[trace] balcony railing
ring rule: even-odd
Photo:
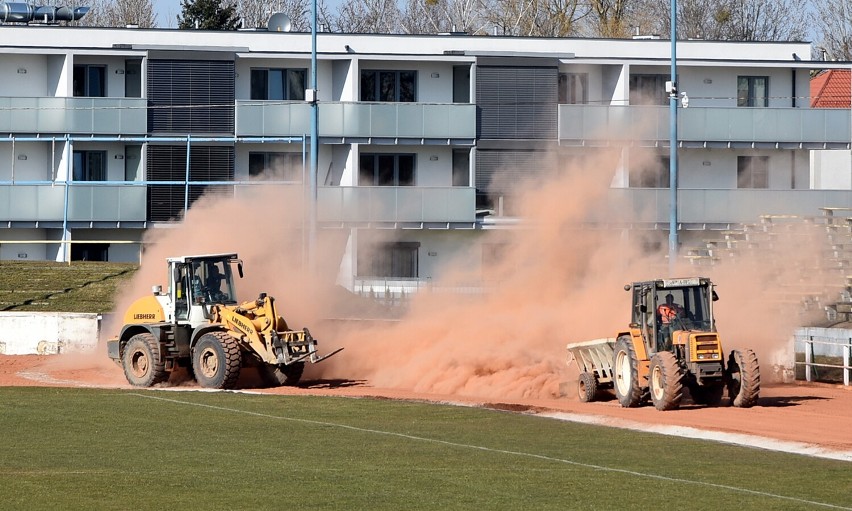
[[[378,187],[320,187],[318,191],[318,218],[319,222],[360,223],[473,223],[475,219],[475,189],[471,187]]]
[[[68,186],[68,201],[67,220],[74,222],[120,221],[144,222],[146,218],[146,204],[147,196],[145,187],[121,185],[93,185],[82,183],[74,183]],[[0,185],[0,221],[19,221],[62,222],[65,217],[65,186],[62,182],[54,184],[42,184]]]
[[[754,223],[763,215],[791,215],[811,217],[820,215],[820,207],[852,207],[852,193],[845,190],[779,190],[745,189],[681,189],[678,193],[678,221],[684,224],[729,224]],[[622,224],[639,223],[669,223],[669,189],[634,189],[609,189],[603,202],[609,205],[608,209],[589,213],[588,221]]]
[[[320,223],[345,225],[364,224],[472,224],[476,222],[475,209],[475,189],[468,187],[318,187],[317,219]],[[763,215],[818,216],[821,208],[852,208],[852,194],[845,190],[680,189],[678,220],[684,224],[730,224],[753,223]],[[71,222],[146,222],[147,188],[144,183],[122,184],[98,184],[75,182],[68,186],[67,220]],[[665,189],[614,188],[607,191],[603,200],[594,202],[605,206],[590,211],[577,221],[625,225],[630,224],[669,223],[669,191]],[[65,184],[59,183],[0,185],[0,221],[43,221],[62,222],[65,214]],[[279,185],[264,183],[263,187],[280,186],[290,189],[292,196],[303,197],[301,184]],[[235,193],[247,192],[251,186],[235,184]],[[299,200],[292,202],[292,208],[301,208]]]
[[[690,107],[678,109],[678,138],[680,142],[701,144],[706,142],[735,143],[800,144],[814,149],[822,146],[843,147],[849,145],[852,126],[849,109]],[[660,141],[667,145],[669,140],[669,106],[559,105],[558,130],[560,141],[568,145],[592,144],[597,145]]]
[[[324,102],[319,104],[319,137],[347,138],[472,139],[476,138],[476,106],[472,104],[381,103],[362,103]],[[310,133],[310,105],[302,102],[276,102],[236,101],[236,135],[241,136],[301,136]]]
[[[0,97],[0,133],[76,134],[103,134],[144,135],[147,131],[147,103],[146,99],[130,98],[32,97]]]

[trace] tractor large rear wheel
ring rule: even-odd
[[[225,332],[215,331],[203,334],[194,347],[192,358],[192,366],[197,382],[204,388],[233,389],[239,377],[241,366],[241,354],[237,340]]]
[[[651,399],[656,409],[663,411],[677,409],[680,405],[683,393],[683,371],[674,353],[663,351],[655,354],[650,360],[650,393]]]
[[[631,339],[627,336],[623,336],[618,338],[614,348],[613,365],[614,386],[617,398],[623,407],[637,407],[641,403],[644,389],[639,385],[638,363],[638,359]]]
[[[125,346],[122,358],[122,364],[127,381],[134,386],[149,387],[168,380],[170,372],[165,369],[164,362],[160,360],[160,347],[159,343],[154,335],[146,332],[134,335]]]
[[[728,375],[728,395],[733,406],[747,408],[754,406],[759,398],[760,384],[759,364],[755,353],[749,349],[740,351],[736,349],[730,353],[727,371]]]
[[[273,365],[263,364],[259,366],[258,370],[264,383],[268,386],[276,387],[277,386],[292,386],[297,384],[302,376],[305,365],[304,361],[288,365]]]

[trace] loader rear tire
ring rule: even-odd
[[[614,348],[613,365],[613,371],[614,385],[616,396],[623,407],[636,407],[641,404],[644,390],[639,384],[638,361],[631,339],[627,336],[623,336],[618,338]]]
[[[294,386],[300,381],[305,365],[304,361],[288,365],[270,365],[264,364],[258,368],[261,377],[266,385],[271,387],[284,386]]]
[[[122,364],[127,381],[132,385],[140,387],[149,387],[168,380],[170,372],[165,369],[164,362],[160,360],[160,344],[154,335],[146,332],[132,336],[125,347],[122,358]]]
[[[679,408],[683,394],[683,371],[674,354],[665,350],[657,353],[651,358],[649,384],[651,400],[657,410],[665,411]]]
[[[751,349],[731,351],[727,368],[728,376],[728,395],[734,407],[749,408],[755,405],[759,397],[760,383],[759,365],[756,354]]]
[[[581,402],[590,402],[595,400],[598,384],[597,379],[593,373],[588,372],[584,372],[579,375],[578,382],[578,397]]]
[[[196,380],[202,387],[220,389],[233,389],[239,377],[241,366],[241,353],[236,339],[221,330],[203,334],[193,348],[192,359],[192,366]]]

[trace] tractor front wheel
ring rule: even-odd
[[[650,391],[651,399],[656,409],[663,411],[677,409],[680,405],[683,392],[683,372],[674,353],[663,351],[655,354],[650,360]]]
[[[193,348],[192,361],[192,367],[196,380],[202,387],[220,389],[233,389],[239,377],[241,366],[241,353],[236,340],[229,334],[219,331],[204,333]]]
[[[154,335],[148,332],[133,335],[123,350],[122,364],[127,381],[134,386],[143,387],[149,387],[168,380],[170,372],[165,367],[164,362],[160,360],[160,344]]]
[[[728,382],[728,395],[734,407],[748,408],[754,406],[759,398],[760,382],[759,366],[756,354],[751,349],[731,351],[727,368]]]

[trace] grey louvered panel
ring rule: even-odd
[[[557,132],[558,70],[554,67],[500,67],[482,66],[477,68],[476,93],[478,112],[478,137],[486,139],[555,139]]]
[[[476,156],[476,165],[475,178],[477,190],[492,192],[499,194],[508,193],[517,186],[519,182],[527,180],[540,174],[550,168],[548,161],[548,155],[545,151],[523,150],[478,150]]]
[[[234,181],[234,148],[230,146],[191,146],[189,181]],[[147,174],[149,181],[183,181],[186,176],[186,146],[172,146],[148,145]],[[148,185],[148,221],[167,221],[181,216],[184,208],[185,196],[185,187],[181,185]],[[212,194],[228,196],[233,194],[233,186],[218,186],[190,185],[189,190],[189,202],[191,206],[203,194]]]
[[[235,74],[233,61],[160,60],[150,59],[148,66],[149,132],[158,133],[234,133]]]

